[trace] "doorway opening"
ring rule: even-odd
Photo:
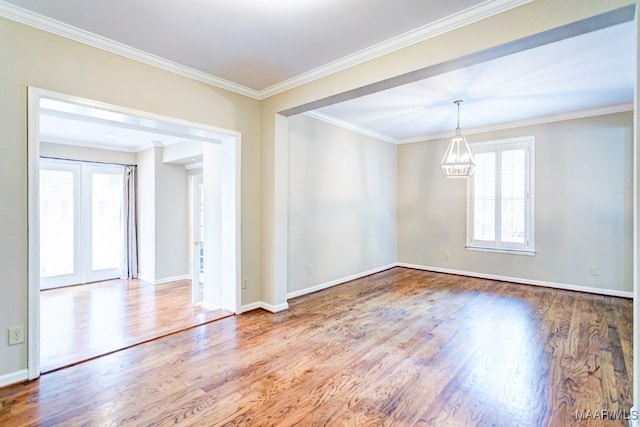
[[[119,319],[126,318],[133,301],[139,306],[157,305],[168,294],[173,301],[180,294],[191,317],[202,323],[240,311],[240,136],[239,132],[121,107],[35,88],[29,88],[28,118],[29,202],[29,285],[28,359],[29,379],[37,378],[42,370],[41,355],[43,310],[60,310],[66,307],[69,314],[54,328],[65,335],[83,329],[81,336],[66,341],[72,347],[82,340],[94,343],[104,338],[104,331],[81,325],[83,317],[92,321],[102,316],[111,322],[95,322],[114,332],[120,347],[103,349],[101,354],[84,355],[74,363],[176,331],[167,329],[153,316],[133,321],[147,326],[156,335],[142,334],[136,342],[121,339],[129,327]],[[42,148],[45,125],[52,117],[65,121],[78,120],[85,127],[109,127],[127,134],[167,138],[169,144],[153,139],[148,149],[138,147],[142,152],[138,187],[141,192],[137,205],[146,209],[136,223],[145,225],[147,229],[138,228],[138,248],[142,280],[135,277],[123,279],[120,265],[122,247],[119,218],[121,207],[117,200],[122,194],[121,165],[79,162],[75,155],[43,159],[55,143],[78,146],[78,139],[68,138],[62,142],[49,139],[47,150]],[[212,235],[206,248],[202,245],[198,258],[188,256],[192,236],[186,225],[173,234],[165,233],[176,220],[165,207],[172,206],[181,212],[174,202],[184,200],[184,224],[188,223],[189,204],[186,166],[179,153],[187,153],[193,159],[192,147],[200,145],[199,162],[202,176],[209,178],[200,185],[203,235]],[[180,246],[184,247],[184,268],[178,262],[178,270],[169,268]],[[195,277],[202,291],[195,294],[191,280]],[[61,288],[65,286],[96,281],[91,284]],[[176,198],[169,197],[171,187],[175,189]],[[84,146],[70,151],[91,150]],[[188,259],[199,265],[186,266]]]

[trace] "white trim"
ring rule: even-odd
[[[175,62],[126,45],[39,14],[12,4],[0,0],[0,16],[42,30],[94,47],[180,75],[255,99],[260,99],[260,93],[255,90],[219,77],[179,64]]]
[[[289,309],[289,306],[287,302],[275,305],[267,304],[269,303],[262,302],[262,303],[261,307],[264,309],[273,313],[277,313]]]
[[[27,355],[28,377],[32,381],[40,376],[40,256],[39,233],[39,169],[40,147],[39,134],[40,124],[39,103],[41,91],[32,87],[28,87],[27,115],[28,177],[28,285],[28,313],[27,336]]]
[[[400,267],[450,274],[501,281],[518,284],[531,285],[566,290],[582,292],[633,299],[633,292],[599,288],[585,286],[543,281],[490,274],[451,269],[398,262],[396,265]]]
[[[524,120],[508,122],[489,126],[470,128],[465,128],[463,132],[465,136],[476,134],[505,130],[516,128],[577,119],[585,118],[617,113],[633,111],[634,107],[634,103],[625,103],[614,105],[566,113],[561,113]],[[434,140],[451,138],[453,135],[453,130],[445,133],[430,134],[412,138],[398,140],[398,144],[407,144]]]
[[[283,311],[288,309],[289,307],[288,303],[284,303],[276,305],[275,306],[261,301],[256,302],[241,306],[238,314],[244,313],[250,311],[257,309],[263,309],[275,313]]]
[[[258,100],[262,100],[302,85],[325,77],[340,71],[454,30],[531,2],[532,0],[488,0],[464,10],[349,55],[276,84],[262,90],[256,90],[233,82],[183,65],[78,28],[0,0],[0,16],[42,30],[119,55],[180,75]]]
[[[384,266],[373,269],[363,272],[355,274],[342,278],[327,282],[297,291],[286,294],[289,299],[312,293],[354,280],[384,271],[392,268],[396,266],[396,263],[392,263]]]
[[[27,137],[28,151],[28,294],[27,352],[29,379],[36,379],[40,374],[40,292],[38,227],[39,223],[39,199],[38,195],[40,140],[39,127],[40,105],[41,98],[73,103],[83,106],[96,107],[123,114],[155,121],[154,126],[181,126],[186,128],[183,132],[188,133],[194,131],[212,134],[211,143],[221,143],[229,158],[236,162],[222,177],[224,187],[229,190],[224,201],[227,206],[226,214],[233,223],[226,225],[234,231],[230,237],[237,239],[226,246],[234,246],[233,256],[228,256],[225,266],[229,271],[225,277],[224,289],[231,291],[227,287],[235,286],[235,301],[228,301],[232,306],[222,308],[235,312],[240,305],[241,285],[241,204],[240,200],[241,192],[241,135],[239,131],[231,130],[119,106],[28,86],[28,97],[27,110],[28,118],[28,133]],[[159,283],[169,280],[179,280],[190,276],[183,275],[158,280],[154,280],[150,283]],[[143,273],[139,278],[146,281]]]
[[[505,251],[509,253],[521,252],[535,255],[535,136],[531,135],[476,143],[471,145],[471,151],[475,157],[481,153],[493,153],[495,158],[494,186],[495,190],[495,209],[494,218],[495,232],[493,240],[474,240],[475,231],[474,227],[474,215],[475,209],[474,188],[478,167],[472,177],[467,180],[466,229],[466,249]],[[506,242],[501,239],[501,226],[502,216],[500,207],[502,202],[501,176],[502,164],[502,152],[515,149],[523,150],[525,156],[524,163],[525,168],[524,173],[525,196],[524,217],[524,239],[523,243]]]
[[[488,252],[507,254],[518,255],[531,256],[535,256],[537,253],[537,251],[533,250],[509,249],[501,248],[484,247],[468,245],[464,248],[471,251]]]
[[[0,375],[0,388],[10,385],[18,383],[29,379],[29,372],[26,368],[22,370],[16,371],[8,374]]]
[[[152,283],[155,285],[163,284],[182,280],[190,280],[192,275],[188,274],[182,274],[184,275],[180,275],[168,277],[160,279],[155,279]]]
[[[263,303],[259,301],[257,302],[251,303],[246,305],[242,305],[239,310],[238,314],[246,313],[247,312],[261,308]]]
[[[628,419],[630,427],[638,427],[638,420],[637,411],[633,405],[630,409],[629,414],[629,419]]]
[[[390,143],[398,144],[399,140],[370,130],[351,123],[317,111],[316,110],[313,110],[302,113],[307,116],[354,132]]]
[[[273,186],[273,215],[271,219],[273,226],[273,234],[271,238],[272,261],[273,269],[270,277],[271,283],[267,283],[267,287],[271,287],[272,292],[270,296],[262,294],[264,298],[271,301],[277,307],[287,303],[289,237],[288,235],[289,183],[289,126],[288,117],[277,113],[274,117],[275,132],[274,149],[273,155],[274,159]]]
[[[297,76],[271,86],[259,92],[260,99],[264,99],[357,65],[385,55],[479,21],[531,2],[532,0],[487,0],[477,5],[387,40],[301,74]]]

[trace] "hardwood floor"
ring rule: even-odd
[[[113,280],[96,283],[41,291],[41,372],[47,372],[155,338],[231,315],[227,310],[207,310],[191,304],[191,281],[185,280],[156,285],[137,280]]]
[[[259,310],[227,318],[42,376],[38,381],[0,389],[0,425],[238,425],[292,425],[557,426],[626,426],[626,420],[598,420],[603,411],[629,410],[631,404],[632,304],[631,300],[397,268],[293,300],[288,311],[274,314]],[[576,420],[576,411],[590,411],[595,420]]]

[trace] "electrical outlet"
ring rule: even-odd
[[[307,275],[311,275],[312,273],[312,265],[307,265]]]
[[[599,270],[598,266],[593,265],[591,266],[590,267],[590,275],[594,276],[598,276],[599,274]]]
[[[449,252],[445,252],[443,256],[443,259],[447,261],[451,260],[450,259],[450,254]]]
[[[248,287],[248,278],[244,277],[246,278],[243,278],[242,283],[242,289],[247,289]]]
[[[24,326],[17,326],[15,327],[9,328],[8,335],[8,344],[11,345],[15,345],[19,344],[24,343]]]

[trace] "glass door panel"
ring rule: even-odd
[[[77,280],[77,272],[75,242],[77,235],[75,225],[78,169],[71,167],[63,167],[52,169],[43,169],[40,174],[40,275],[42,279],[50,279],[45,281],[44,287],[54,287]]]
[[[122,248],[122,239],[120,230],[123,187],[122,174],[91,173],[92,187],[92,258],[91,267],[92,271],[96,271],[120,268]]]
[[[41,159],[39,191],[40,195],[40,265],[41,289],[45,289],[116,278],[120,277],[120,261],[122,254],[122,246],[120,224],[123,190],[122,165],[100,165],[83,162],[48,159]]]

